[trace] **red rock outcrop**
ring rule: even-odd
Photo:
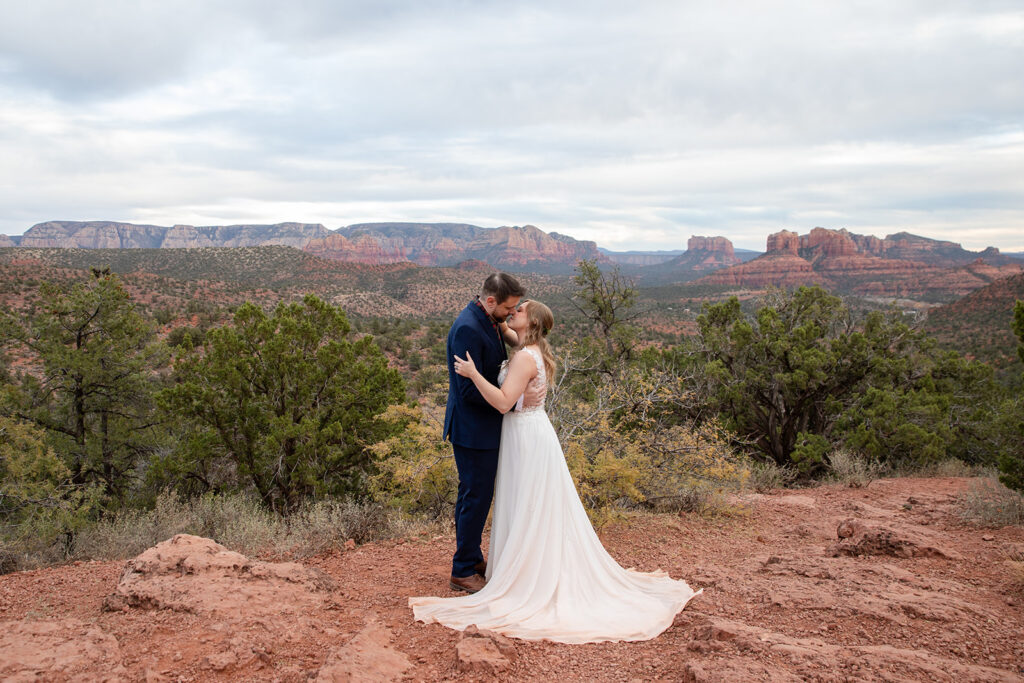
[[[591,241],[580,241],[555,233],[546,233],[535,226],[507,227],[489,229],[463,224],[388,224],[360,224],[341,229],[321,240],[312,240],[303,250],[324,258],[365,263],[390,263],[406,260],[424,266],[451,266],[471,258],[491,264],[496,268],[512,270],[527,269],[568,273],[580,259],[592,259],[602,262],[609,261]]]
[[[393,245],[386,246],[378,239],[369,235],[358,235],[350,239],[342,235],[335,233],[320,239],[311,240],[302,250],[321,258],[355,263],[376,264],[383,264],[396,263],[408,260],[404,251],[401,247]]]
[[[788,251],[788,244],[783,244],[782,250],[771,252],[745,263],[716,271],[695,281],[699,284],[725,285],[743,288],[761,288],[769,285],[787,287],[815,284],[830,287],[834,284],[825,276],[815,271],[813,265],[808,261]]]
[[[690,236],[685,252],[663,263],[647,267],[642,273],[642,277],[647,283],[666,282],[685,282],[699,277],[701,273],[717,270],[742,263],[742,259],[736,256],[731,241],[724,237]]]
[[[708,237],[702,236],[691,236],[688,241],[687,246],[687,251],[698,251],[716,254],[721,256],[722,260],[728,260],[734,258],[734,252],[733,245],[729,239],[721,236]]]
[[[800,253],[811,252],[812,258],[829,258],[858,254],[858,247],[846,230],[835,231],[816,227],[810,233],[799,238],[799,247]]]
[[[6,235],[0,235],[0,248],[13,247],[18,246],[13,239]]]
[[[470,244],[468,249],[477,258],[506,267],[513,265],[523,265],[540,262],[559,263],[573,265],[579,260],[588,258],[606,262],[607,258],[598,251],[594,242],[577,240],[557,233],[546,233],[535,226],[527,225],[522,227],[502,227],[484,235],[484,239]]]
[[[717,271],[697,281],[698,284],[726,285],[755,289],[770,286],[790,286],[819,284],[841,292],[888,297],[917,297],[924,295],[940,299],[953,299],[995,280],[1024,270],[1024,262],[999,254],[998,250],[991,248],[982,253],[968,252],[955,243],[939,241],[902,233],[881,240],[875,237],[855,235],[845,230],[833,230],[817,227],[804,236],[785,230],[768,236],[766,254],[743,264]]]
[[[161,609],[193,613],[216,613],[228,618],[243,612],[262,611],[271,614],[282,611],[285,605],[289,611],[298,611],[320,605],[326,592],[334,587],[332,580],[317,569],[294,563],[274,563],[255,561],[220,545],[210,539],[184,534],[178,534],[144,552],[126,564],[115,591],[104,600],[104,610],[114,611],[132,608]]]
[[[769,235],[767,239],[766,254],[783,253],[797,255],[800,247],[800,238],[798,234],[794,232],[784,230],[777,233]]]

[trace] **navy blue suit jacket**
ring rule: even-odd
[[[508,358],[505,346],[487,314],[472,300],[455,320],[448,334],[446,347],[449,378],[449,390],[446,408],[443,437],[455,445],[482,450],[499,448],[503,415],[486,401],[470,379],[458,375],[454,370],[454,354],[465,359],[468,350],[476,367],[487,381],[496,385],[501,363]]]

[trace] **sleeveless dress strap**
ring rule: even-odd
[[[525,348],[524,350],[530,353],[534,360],[538,371],[538,378],[542,381],[546,381],[546,373],[542,355],[539,350],[532,348]]]

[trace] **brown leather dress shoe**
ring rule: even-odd
[[[470,593],[475,593],[484,588],[486,582],[484,578],[476,573],[468,577],[460,577],[450,576],[450,589],[464,591]]]

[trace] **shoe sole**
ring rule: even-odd
[[[461,591],[466,592],[470,594],[475,594],[479,590],[473,590],[463,586],[450,582],[450,588],[457,591]]]

